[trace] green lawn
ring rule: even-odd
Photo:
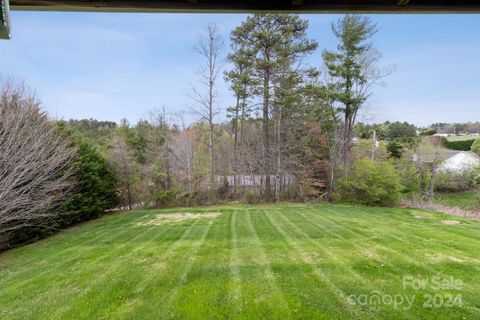
[[[435,201],[440,204],[445,206],[452,207],[457,207],[466,210],[480,210],[480,191],[471,191],[469,192],[443,193],[439,193],[435,195]]]
[[[475,140],[480,138],[480,136],[476,135],[460,135],[456,136],[449,136],[446,138],[450,141],[458,141],[471,140]]]
[[[192,219],[181,221],[159,221],[159,214],[175,213],[179,210],[145,211],[112,214],[37,243],[0,254],[0,319],[480,319],[480,223],[446,215],[411,209],[392,209],[321,205],[239,206],[181,210],[187,212],[211,213],[201,218],[193,214],[184,216]],[[445,224],[445,220],[455,220],[461,224]],[[409,306],[405,297],[413,301]]]

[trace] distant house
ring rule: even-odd
[[[439,171],[452,171],[456,172],[460,171],[473,169],[480,166],[480,157],[476,154],[470,151],[457,151],[456,154],[452,154],[447,158],[440,163],[439,167]]]
[[[413,160],[415,161],[419,161],[423,164],[429,166],[433,165],[435,157],[437,157],[438,164],[438,171],[443,171],[458,172],[466,170],[470,170],[480,166],[480,157],[474,153],[470,151],[463,151],[443,150],[436,153],[432,152],[428,153],[421,153],[414,155]]]

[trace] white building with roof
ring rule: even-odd
[[[449,157],[443,159],[439,166],[438,171],[445,171],[458,172],[466,170],[471,170],[477,168],[475,167],[480,167],[480,157],[474,153],[470,151],[459,151],[455,153],[449,153]]]

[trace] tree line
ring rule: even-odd
[[[381,55],[373,43],[373,37],[380,29],[369,17],[347,14],[332,24],[331,29],[337,40],[336,48],[322,50],[322,60],[307,63],[314,52],[319,49],[319,43],[308,35],[308,21],[296,15],[257,14],[248,17],[230,33],[229,48],[215,24],[209,24],[199,38],[195,48],[200,60],[198,81],[192,84],[189,94],[192,113],[197,116],[197,121],[187,125],[161,108],[152,110],[134,124],[124,119],[118,123],[91,119],[60,121],[49,119],[42,110],[39,101],[24,85],[7,81],[2,86],[0,108],[0,250],[41,237],[78,222],[97,217],[107,210],[188,206],[238,200],[251,203],[290,200],[336,200],[374,205],[393,205],[404,193],[424,192],[431,186],[429,173],[402,156],[406,150],[414,150],[420,142],[417,128],[407,123],[364,124],[358,121],[360,112],[376,89],[394,69],[381,66]],[[231,105],[222,107],[219,100],[219,83],[226,80],[235,102]],[[227,120],[219,121],[221,109],[227,113]],[[377,139],[391,142],[377,144]]]
[[[199,121],[187,126],[179,124],[162,110],[155,110],[137,123],[131,124],[124,120],[115,128],[106,129],[111,136],[98,142],[116,170],[120,185],[120,197],[124,207],[145,206],[182,205],[248,198],[252,201],[278,201],[290,199],[300,199],[322,195],[331,200],[336,179],[353,164],[352,145],[359,111],[392,69],[380,67],[381,56],[371,40],[379,28],[370,18],[357,15],[347,15],[332,24],[332,31],[339,41],[336,50],[322,50],[322,60],[308,65],[308,59],[319,47],[318,41],[308,36],[308,21],[296,15],[259,14],[250,16],[230,32],[229,49],[215,24],[209,24],[198,38],[195,51],[199,58],[198,81],[191,85],[189,96],[192,101],[190,109]],[[227,82],[235,103],[226,107],[220,105],[218,88],[221,81]],[[228,121],[217,121],[222,108],[227,113]],[[72,127],[80,127],[82,122],[70,121]]]
[[[332,192],[334,181],[351,162],[352,136],[358,112],[385,74],[378,66],[380,55],[370,39],[378,30],[377,25],[369,18],[357,15],[346,15],[331,26],[339,42],[336,50],[323,50],[323,60],[312,66],[305,62],[320,45],[308,36],[308,21],[296,15],[257,14],[248,17],[230,33],[229,49],[214,24],[209,24],[197,41],[196,52],[201,59],[198,82],[193,84],[189,95],[192,102],[191,111],[198,116],[198,121],[188,126],[176,123],[162,110],[154,110],[134,125],[123,119],[120,124],[91,120],[56,121],[48,118],[35,95],[23,83],[2,81],[0,108],[0,249],[37,238],[78,222],[98,216],[107,209],[201,204],[225,200],[246,199],[252,202],[302,198],[317,196],[327,188]],[[217,122],[220,109],[217,90],[220,81],[227,81],[236,103],[225,108],[230,121]]]

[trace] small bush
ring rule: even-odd
[[[432,128],[424,130],[420,133],[420,135],[425,136],[432,136],[437,133],[437,130]]]
[[[412,195],[419,192],[422,188],[422,184],[420,180],[420,176],[417,168],[415,167],[410,159],[403,158],[401,159],[396,159],[393,163],[397,172],[400,176],[404,187],[403,193]]]
[[[386,148],[389,153],[391,157],[397,158],[401,158],[402,157],[403,149],[403,145],[399,142],[396,140],[392,140],[387,144]]]
[[[391,206],[398,202],[402,197],[402,193],[405,188],[402,183],[402,179],[396,171],[394,166],[389,162],[378,162],[365,158],[356,163],[352,171],[347,175],[338,180],[334,198],[339,201],[366,205],[381,206]]]
[[[471,146],[471,151],[475,153],[480,156],[480,139],[476,139]]]
[[[217,194],[220,199],[228,199],[230,195],[230,186],[227,178],[226,176],[222,178],[222,182],[220,186],[217,189]]]
[[[450,172],[452,171],[439,172],[436,177],[435,184],[435,190],[443,192],[461,192],[466,191],[474,187],[479,181],[479,173],[475,170],[465,170],[461,172]]]
[[[166,190],[162,190],[155,193],[154,204],[156,208],[163,208],[172,207],[176,205],[176,194],[174,191]]]
[[[248,190],[245,194],[245,201],[249,204],[255,204],[257,202],[257,198],[255,194],[253,192],[249,191]]]
[[[475,186],[479,186],[480,184],[480,167],[476,167],[478,168],[473,169],[470,177],[472,185]]]
[[[283,191],[282,190],[281,198],[283,199],[290,200],[294,200],[299,199],[299,189],[297,184],[295,183],[291,183],[293,184],[286,185]]]

